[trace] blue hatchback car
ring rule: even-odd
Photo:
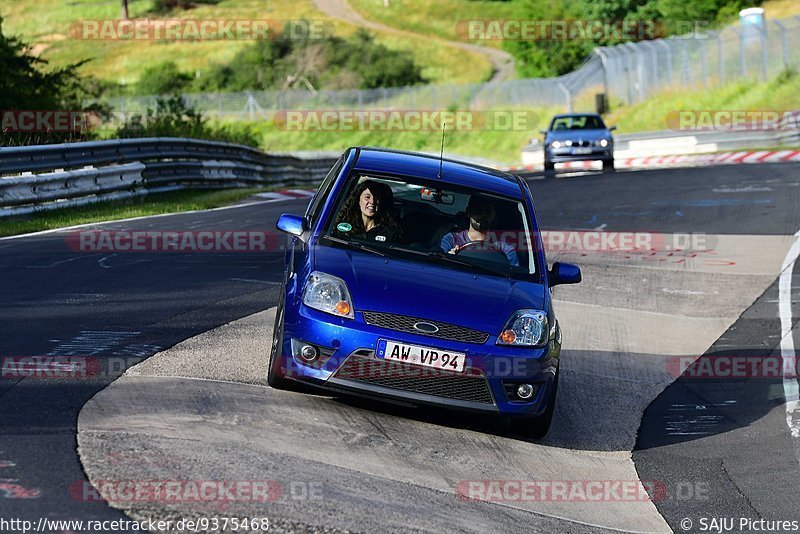
[[[579,267],[557,262],[548,271],[529,186],[519,177],[479,166],[414,153],[359,147],[348,149],[335,164],[311,200],[304,216],[283,214],[276,227],[289,235],[285,276],[279,302],[268,370],[268,384],[277,389],[295,389],[300,382],[336,391],[422,406],[435,406],[493,414],[507,419],[515,431],[534,437],[546,435],[552,418],[558,384],[561,331],[550,299],[553,286],[581,281]]]

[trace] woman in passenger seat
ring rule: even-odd
[[[359,183],[352,195],[344,204],[336,222],[335,233],[344,238],[357,238],[381,242],[398,242],[403,240],[402,230],[392,213],[393,195],[390,187],[386,184],[367,179]]]
[[[494,219],[494,206],[477,197],[471,196],[466,211],[467,218],[469,222],[468,229],[461,231],[448,233],[442,239],[440,246],[443,251],[451,254],[455,254],[468,243],[478,241],[484,241],[500,248],[505,253],[511,266],[519,266],[519,259],[513,246],[507,242],[491,240],[487,234]]]

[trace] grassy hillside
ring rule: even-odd
[[[201,71],[213,63],[226,63],[252,41],[170,42],[138,41],[98,41],[73,39],[69,34],[70,26],[79,20],[116,19],[120,16],[120,2],[116,0],[16,0],[0,4],[4,33],[19,36],[32,45],[34,51],[57,67],[87,59],[92,60],[81,68],[81,73],[116,83],[133,84],[144,69],[167,60],[175,61],[180,69],[191,72]],[[166,15],[152,13],[152,0],[129,0],[130,17],[206,19],[253,19],[296,20],[302,18],[317,20],[325,19],[310,0],[223,0],[213,5],[202,5],[187,11],[180,10]],[[377,41],[392,49],[410,50],[423,70],[423,75],[435,83],[464,83],[482,81],[490,77],[491,67],[486,59],[481,55],[421,39],[405,38],[395,35],[377,33]],[[342,22],[330,21],[337,35],[346,37],[355,33],[356,27]]]
[[[458,21],[498,19],[502,20],[519,19],[524,17],[519,1],[503,2],[488,0],[389,0],[389,7],[385,6],[382,0],[348,0],[352,7],[366,18],[391,26],[422,34],[440,37],[452,40],[469,41],[463,37],[461,27],[457,31]],[[477,44],[502,48],[502,40],[487,40]]]
[[[460,20],[501,20],[526,19],[530,18],[522,6],[523,2],[519,0],[504,2],[489,0],[438,0],[434,2],[427,0],[389,0],[389,7],[385,6],[382,0],[348,0],[352,7],[366,18],[391,26],[422,34],[441,37],[454,40],[466,40],[456,29]],[[800,3],[796,0],[770,0],[763,2],[753,2],[753,5],[760,4],[765,10],[767,17],[777,19],[800,14]],[[479,44],[497,47],[502,47],[502,40],[487,40]],[[547,5],[547,0],[541,0],[541,4]]]
[[[619,133],[640,131],[663,130],[668,128],[665,119],[672,112],[683,110],[795,110],[800,108],[800,75],[793,73],[785,73],[766,83],[738,82],[714,89],[713,91],[701,90],[692,91],[680,90],[665,92],[640,104],[619,108],[608,115],[607,122],[618,125]]]
[[[800,109],[800,74],[784,75],[766,83],[741,82],[717,88],[712,91],[704,90],[665,92],[640,104],[616,109],[606,117],[606,123],[618,126],[618,134],[667,129],[666,118],[669,113],[680,110]],[[268,123],[257,123],[256,127],[262,135],[262,147],[267,151],[298,150],[340,150],[353,145],[367,145],[386,146],[401,149],[438,152],[441,140],[437,132],[363,132],[284,131]],[[552,115],[566,110],[555,108],[535,109],[540,124],[531,131],[499,131],[449,132],[446,137],[446,152],[486,158],[496,161],[512,163],[519,161],[521,147],[526,145],[531,137],[539,137],[537,130],[544,127]]]

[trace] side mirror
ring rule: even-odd
[[[549,132],[546,130],[540,130],[539,133],[543,135],[545,135]]]
[[[288,234],[295,236],[299,236],[303,234],[307,228],[304,217],[298,215],[288,214],[282,214],[277,221],[276,226],[278,229]]]
[[[617,126],[612,126],[608,128],[609,131],[613,131],[617,129]]]
[[[581,282],[582,278],[580,268],[574,264],[555,262],[550,270],[550,285],[553,286],[563,284],[575,284]]]

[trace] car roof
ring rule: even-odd
[[[590,112],[583,113],[571,113],[557,114],[553,116],[553,119],[559,118],[580,117],[590,116],[594,117],[603,118],[599,114]]]
[[[474,164],[457,161],[445,158],[441,160],[442,177],[438,178],[440,167],[440,157],[414,152],[409,152],[378,147],[355,147],[359,152],[355,167],[356,171],[370,173],[383,173],[404,175],[430,179],[437,179],[445,184],[462,186],[517,198],[523,198],[517,177],[504,172]]]

